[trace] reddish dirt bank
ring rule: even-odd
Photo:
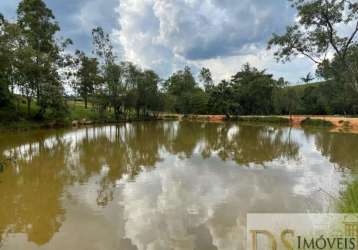
[[[225,115],[191,115],[187,116],[187,119],[197,120],[204,121],[211,121],[216,122],[221,121],[225,121]],[[160,116],[163,118],[172,118],[176,117],[178,119],[183,119],[184,115],[176,114],[161,114]]]
[[[224,121],[226,117],[223,115],[209,115],[208,118],[209,121]]]
[[[358,118],[345,117],[341,116],[331,116],[315,115],[317,116],[311,115],[295,115],[291,116],[276,116],[286,118],[290,120],[293,126],[300,127],[303,120],[310,118],[314,120],[323,120],[331,122],[335,127],[331,131],[339,132],[350,131],[348,132],[358,133]],[[189,115],[187,119],[206,121],[216,122],[220,122],[225,121],[226,117],[225,115]],[[182,119],[184,115],[170,114],[169,116],[173,117],[177,117],[177,119]],[[165,117],[164,113],[161,117]],[[254,116],[247,116],[250,117],[256,117]]]
[[[290,119],[293,125],[300,125],[302,121],[306,119],[306,118],[310,118],[314,120],[323,120],[331,122],[335,127],[340,128],[344,128],[342,127],[358,130],[358,118],[345,117],[339,116],[315,116],[296,115],[292,116],[282,116],[289,119]]]

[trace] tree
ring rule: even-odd
[[[203,67],[200,72],[199,75],[199,79],[204,86],[205,91],[208,92],[212,89],[214,85],[212,77],[210,70],[211,69],[205,68]]]
[[[213,87],[209,94],[208,101],[208,111],[212,114],[224,114],[229,117],[231,113],[232,114],[234,110],[239,108],[238,104],[234,103],[234,92],[230,82],[223,80],[218,85]]]
[[[140,110],[142,110],[145,117],[146,115],[147,117],[147,112],[150,110],[158,110],[159,108],[158,106],[160,102],[159,103],[159,98],[158,85],[160,80],[159,76],[153,71],[151,70],[147,70],[142,73],[137,85],[137,101],[136,105],[137,115],[139,117]]]
[[[37,66],[34,70],[31,76],[31,80],[35,86],[38,100],[38,104],[40,102],[41,94],[41,85],[43,81],[46,81],[45,77],[45,73],[48,73],[48,69],[44,69],[43,65],[48,65],[47,60],[47,56],[57,50],[54,40],[54,34],[61,29],[54,20],[54,16],[52,12],[45,4],[42,0],[22,0],[18,6],[17,13],[18,17],[17,21],[22,31],[24,38],[24,46],[30,47],[34,53],[33,64]]]
[[[76,72],[76,76],[74,84],[74,87],[78,93],[83,99],[85,103],[85,107],[87,110],[89,96],[93,95],[95,87],[100,81],[99,70],[99,64],[96,58],[91,58],[87,57],[85,53],[80,51],[76,51],[77,60],[76,61],[78,67],[78,71]]]
[[[234,93],[234,99],[237,104],[236,106],[239,108],[236,112],[242,115],[250,115],[254,114],[261,115],[268,115],[274,113],[274,105],[273,101],[274,93],[274,89],[278,86],[279,82],[275,81],[270,74],[266,74],[265,71],[260,71],[256,68],[252,67],[248,64],[245,64],[240,72],[234,75],[231,80]]]
[[[302,107],[301,100],[297,92],[294,87],[285,85],[287,86],[280,88],[275,91],[274,100],[274,108],[275,114],[284,115],[300,114],[302,111]]]
[[[114,55],[113,48],[110,38],[109,34],[106,34],[100,26],[92,30],[92,34],[94,50],[93,53],[96,54],[99,59],[101,68],[101,77],[103,82],[103,86],[99,89],[99,93],[100,107],[101,113],[106,109],[108,105],[112,106],[114,110],[115,118],[118,121],[121,117],[122,113],[122,109],[125,101],[123,92],[125,87],[122,80],[124,74],[123,69],[124,65],[119,65],[115,63],[116,56]]]
[[[9,90],[11,84],[12,66],[11,57],[12,59],[11,52],[11,38],[9,35],[9,23],[5,19],[1,13],[0,16],[0,108],[9,106],[11,102],[11,98]]]
[[[340,59],[336,56],[330,61],[326,61],[320,65],[317,71],[318,75],[326,79],[326,83],[322,85],[323,91],[324,89],[327,96],[328,94],[327,100],[328,98],[332,111],[336,114],[358,114],[358,92],[355,87],[355,86],[350,83],[355,80],[352,79],[358,79],[358,45],[354,45],[348,49],[344,65],[342,64]]]
[[[35,89],[33,83],[30,78],[35,70],[33,59],[35,56],[34,50],[30,47],[26,45],[26,40],[23,31],[17,23],[8,21],[2,16],[0,16],[0,73],[2,94],[1,97],[3,105],[9,105],[12,98],[9,91],[9,87],[13,93],[15,89],[19,90],[27,99],[28,115],[30,114],[30,109],[32,97],[34,94],[33,90]],[[18,97],[17,100],[19,102]]]
[[[183,69],[185,70],[180,70],[173,74],[164,84],[164,86],[168,93],[173,94],[171,95],[179,96],[184,93],[193,90],[196,86],[197,84],[191,72],[191,69],[187,66]]]
[[[302,97],[302,100],[305,112],[309,113],[307,114],[320,115],[330,113],[327,109],[326,101],[324,96],[320,90],[320,89],[315,86],[307,86],[309,87],[305,88],[304,93]]]
[[[20,46],[15,53],[15,62],[17,86],[19,89],[22,95],[26,97],[27,103],[27,113],[30,118],[31,105],[33,97],[36,95],[36,86],[33,80],[33,73],[37,71],[37,66],[33,63],[33,59],[35,56],[35,51],[31,47],[25,46],[24,47]]]
[[[208,100],[207,96],[204,91],[200,88],[196,88],[192,90],[193,91],[183,93],[177,100],[176,107],[177,112],[184,114],[206,114],[207,112],[207,106]]]
[[[55,35],[60,29],[51,10],[46,5],[42,0],[22,0],[19,5],[17,11],[18,18],[17,22],[21,30],[22,36],[22,41],[23,53],[32,56],[27,58],[27,63],[23,64],[21,68],[26,70],[27,65],[31,65],[32,70],[26,72],[26,81],[32,90],[33,88],[37,98],[37,103],[40,107],[38,117],[42,118],[48,109],[59,111],[61,109],[65,108],[63,101],[63,88],[58,71],[63,60],[60,53],[65,49],[63,48],[72,42],[69,40],[63,43],[63,47],[57,44],[55,39]],[[55,100],[55,96],[61,98]]]
[[[122,103],[124,111],[124,115],[127,116],[129,115],[131,109],[135,109],[137,108],[138,100],[138,87],[139,85],[144,86],[140,83],[143,81],[143,74],[140,68],[130,62],[123,62],[119,65],[121,65],[122,71],[122,75],[121,90],[123,98],[122,99]]]
[[[232,77],[230,82],[226,81],[220,82],[217,86],[213,86],[208,95],[208,110],[210,113],[230,115],[267,115],[275,113],[276,110],[283,110],[276,101],[280,100],[277,93],[281,91],[287,84],[284,79],[274,80],[271,75],[252,67],[248,64],[245,64],[242,69]]]
[[[288,26],[285,34],[281,35],[274,34],[272,39],[269,41],[268,48],[276,47],[277,49],[274,54],[278,60],[286,62],[292,57],[300,54],[305,56],[318,65],[327,64],[329,52],[333,51],[340,64],[345,66],[345,72],[349,72],[352,77],[349,82],[358,92],[358,81],[356,75],[351,73],[352,69],[348,67],[346,58],[350,48],[356,44],[355,38],[358,32],[358,5],[355,1],[339,0],[291,0],[298,13],[297,21],[294,25]],[[354,28],[348,36],[342,36],[338,31],[338,26],[354,23]],[[336,71],[336,74],[342,74],[342,72]]]
[[[308,73],[306,76],[301,78],[302,81],[307,84],[308,83],[314,80],[314,77],[310,74],[312,73]]]
[[[173,96],[167,99],[173,101],[174,111],[177,112],[187,113],[187,114],[192,112],[192,110],[188,109],[188,106],[191,101],[193,92],[198,88],[195,80],[190,69],[187,65],[184,70],[180,70],[175,73],[167,79],[164,83],[164,88],[168,95]]]
[[[102,27],[97,27],[92,30],[92,34],[94,50],[93,53],[97,55],[103,61],[102,63],[106,65],[115,63],[116,56],[114,54],[113,50],[113,46],[111,42],[109,34],[105,33],[105,32]]]

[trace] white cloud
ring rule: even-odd
[[[194,67],[194,72],[201,66],[210,67],[214,74],[216,80],[228,77],[236,72],[244,63],[248,62],[260,68],[266,68],[277,77],[284,76],[291,80],[295,80],[312,70],[312,64],[299,59],[289,66],[277,65],[271,53],[265,50],[267,40],[273,32],[283,32],[285,26],[294,20],[294,13],[287,1],[247,0],[240,1],[230,0],[121,0],[118,8],[120,29],[113,33],[119,46],[123,47],[124,59],[132,61],[147,68],[154,68],[162,77],[166,77],[174,71],[186,65]]]
[[[239,55],[224,57],[215,58],[204,60],[199,60],[192,63],[199,68],[204,67],[210,68],[214,77],[216,82],[226,78],[227,80],[239,70],[241,69],[242,65],[248,62],[253,66],[261,70],[265,69],[268,73],[273,74],[275,78],[283,77],[287,79],[291,80],[291,83],[297,83],[300,77],[304,76],[309,72],[313,72],[315,68],[315,65],[305,58],[300,57],[296,59],[289,63],[284,64],[276,62],[272,52],[267,50],[263,48],[258,48],[244,55]]]
[[[260,68],[266,68],[277,77],[283,76],[294,82],[312,70],[312,66],[307,60],[299,59],[285,65],[278,64],[273,60],[272,55],[265,50],[267,40],[273,32],[281,33],[287,24],[291,23],[294,19],[294,12],[290,7],[288,1],[284,0],[168,0],[73,0],[51,1],[45,0],[54,13],[62,28],[61,35],[72,38],[75,43],[74,47],[89,52],[91,51],[91,29],[96,26],[102,26],[107,32],[111,32],[115,41],[115,48],[124,59],[132,61],[143,67],[155,69],[162,77],[166,77],[173,72],[187,65],[191,66],[196,73],[201,66],[209,67],[213,72],[216,80],[220,80],[233,74],[240,68],[243,63],[249,62]],[[18,0],[2,0],[0,4],[0,8],[7,17],[16,17],[15,11]]]

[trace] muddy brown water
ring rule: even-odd
[[[260,125],[240,125],[236,123],[173,122],[150,122],[64,130],[40,130],[29,132],[0,133],[0,155],[2,160],[11,158],[0,172],[0,249],[27,249],[106,250],[119,249],[123,250],[212,249],[241,249],[244,239],[246,213],[276,213],[335,212],[335,200],[354,176],[358,167],[358,135],[333,133],[322,130],[304,130],[295,128]]]

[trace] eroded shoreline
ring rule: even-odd
[[[332,126],[326,126],[330,131],[335,132],[343,132],[358,133],[358,118],[352,117],[337,116],[323,115],[310,115],[274,116],[232,116],[229,118],[224,115],[192,115],[169,114],[165,115],[160,115],[164,119],[193,120],[201,121],[220,122],[229,121],[227,120],[246,122],[252,122],[275,123],[282,124],[286,123],[294,127],[300,127],[304,126],[303,122],[308,119],[312,121],[312,125],[307,126],[314,127],[322,127],[319,125],[314,125],[315,121],[317,124],[324,123]]]

